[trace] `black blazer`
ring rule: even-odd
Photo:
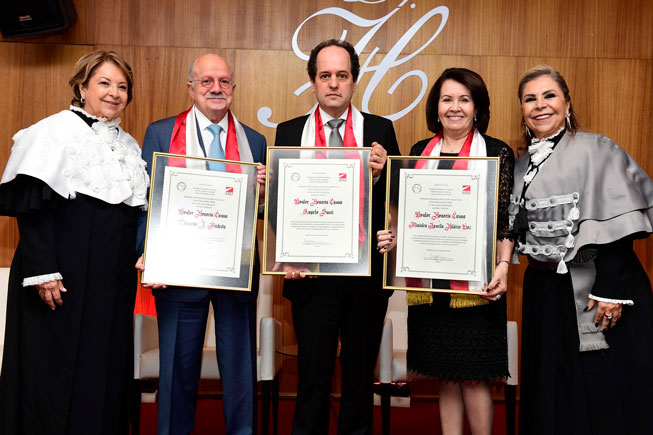
[[[373,142],[377,142],[384,147],[388,155],[400,155],[396,136],[392,122],[386,118],[366,113],[362,113],[364,119],[363,132],[363,147],[371,147]],[[384,168],[378,181],[373,185],[371,219],[372,217],[372,233],[370,237],[375,237],[376,231],[383,229],[385,221],[386,169]],[[275,146],[300,146],[302,134],[308,115],[304,115],[279,124],[276,131]],[[382,283],[382,255],[377,254],[375,249],[372,249],[371,256],[372,278],[380,290]],[[284,287],[294,286],[288,282]],[[387,291],[388,296],[393,292]],[[372,246],[376,245],[374,240]]]

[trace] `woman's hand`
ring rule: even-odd
[[[144,288],[159,289],[163,289],[167,287],[168,286],[161,284],[143,283],[140,285]],[[144,271],[144,267],[143,256],[141,255],[137,261],[136,265],[135,263],[135,268],[141,271],[142,272]]]
[[[41,284],[35,285],[38,291],[39,296],[43,302],[47,304],[51,309],[55,311],[56,305],[62,306],[63,302],[62,297],[62,293],[68,292],[63,285],[61,280],[53,280]]]
[[[395,234],[392,230],[381,230],[377,232],[377,251],[380,253],[385,253],[390,251],[395,248],[397,242]]]
[[[496,266],[493,278],[490,283],[486,285],[483,289],[487,294],[481,294],[478,296],[491,301],[496,301],[500,299],[503,294],[507,292],[507,277],[509,269],[509,264],[503,260]]]
[[[597,326],[602,323],[601,331],[602,331],[615,326],[622,314],[622,304],[617,304],[606,302],[598,302],[597,311],[595,318],[595,325]],[[592,310],[597,303],[594,299],[589,299],[587,306],[584,310],[588,311]]]

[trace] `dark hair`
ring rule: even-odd
[[[317,56],[322,49],[331,46],[336,46],[345,49],[349,54],[353,81],[356,82],[358,78],[360,70],[360,66],[358,54],[357,54],[353,45],[346,41],[341,41],[334,39],[329,39],[331,40],[324,41],[319,44],[311,51],[307,66],[307,70],[311,81],[314,82],[317,74]]]
[[[569,104],[569,121],[567,128],[572,134],[579,130],[579,125],[570,97],[569,89],[564,78],[559,72],[549,65],[539,65],[530,69],[523,74],[519,82],[518,92],[518,96],[520,104],[521,105],[524,88],[531,81],[542,76],[548,76],[557,83],[563,93],[565,101]],[[522,114],[522,125],[524,128],[524,138],[526,144],[530,143],[530,137],[529,132]]]
[[[127,105],[131,102],[133,95],[133,73],[130,65],[115,52],[100,50],[82,56],[76,63],[74,67],[74,73],[69,82],[73,96],[71,104],[75,106],[82,107],[80,87],[88,85],[89,80],[93,75],[99,66],[107,62],[113,63],[122,71],[126,78],[127,82]]]
[[[476,112],[474,126],[480,133],[485,133],[488,127],[490,118],[490,100],[487,88],[481,76],[475,72],[464,68],[447,68],[440,76],[434,84],[429,94],[426,104],[426,119],[429,130],[437,134],[442,130],[442,125],[438,120],[438,105],[440,98],[441,87],[446,80],[452,80],[461,84],[469,89],[473,100]]]

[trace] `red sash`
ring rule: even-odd
[[[365,229],[363,217],[364,215],[364,178],[364,171],[362,162],[361,160],[360,171],[359,209],[359,247],[365,242]],[[327,147],[324,129],[319,107],[315,110],[315,147]],[[343,141],[344,147],[357,147],[355,136],[353,131],[352,112],[352,108],[350,104],[345,126],[345,135]],[[360,159],[360,154],[357,152],[345,151],[345,158],[350,159]],[[317,158],[327,158],[325,153],[320,152],[315,154]]]
[[[143,288],[140,283],[141,274],[139,270],[138,275],[138,282],[136,300],[135,298],[134,314],[143,314],[152,316],[156,317],[156,310],[154,298],[152,294],[151,289],[147,288]]]
[[[421,156],[430,156],[434,148],[443,138],[443,134],[441,130],[440,133],[431,139],[421,154]],[[474,134],[473,128],[468,135],[458,155],[460,157],[469,157],[470,155],[471,145]],[[468,169],[468,160],[456,160],[453,165],[452,169]],[[426,164],[428,160],[420,160],[416,162],[415,169],[422,169]]]
[[[468,135],[457,157],[469,157],[474,133],[473,128]],[[443,138],[443,132],[441,131],[435,137],[431,139],[421,154],[421,156],[430,156],[434,148]],[[451,290],[460,290],[469,291],[468,281],[449,280]],[[453,165],[452,169],[457,170],[463,170],[468,169],[468,160],[456,160]],[[411,287],[422,287],[422,279],[418,278],[406,278],[407,285]],[[418,160],[415,165],[415,169],[423,169],[428,160]]]
[[[191,108],[179,114],[175,120],[171,137],[169,152],[172,154],[187,155],[186,142],[186,122],[187,116],[192,107]],[[228,113],[228,122],[227,141],[225,149],[225,157],[227,160],[240,161],[238,143],[234,120],[230,110]],[[185,160],[181,159],[169,158],[169,166],[181,167],[185,167]],[[241,173],[241,169],[239,165],[231,164],[226,164],[226,168],[227,172],[237,173]]]

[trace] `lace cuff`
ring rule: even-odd
[[[63,278],[59,272],[54,273],[36,276],[24,278],[23,283],[22,281],[22,286],[25,287],[41,284],[51,281],[58,280],[62,280]]]
[[[630,300],[626,300],[612,299],[595,296],[591,294],[590,293],[589,298],[599,302],[605,302],[609,303],[627,305],[632,306],[634,305],[634,301]]]

